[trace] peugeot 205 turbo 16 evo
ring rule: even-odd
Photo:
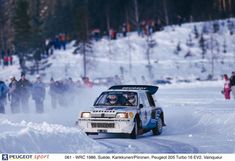
[[[109,90],[102,92],[100,96],[96,100],[94,104],[93,110],[81,112],[80,117],[77,122],[77,124],[82,130],[88,134],[109,133],[120,133],[129,134],[130,137],[134,139],[139,135],[152,130],[154,135],[160,135],[162,132],[163,126],[165,126],[164,118],[164,114],[162,108],[156,106],[153,96],[158,90],[158,86],[138,85],[117,85],[109,88]]]

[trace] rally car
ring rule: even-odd
[[[107,91],[102,92],[100,96],[97,98],[91,111],[85,111],[80,113],[80,116],[77,121],[79,128],[88,134],[111,133],[124,133],[129,135],[134,140],[137,136],[149,131],[152,130],[154,135],[160,135],[162,132],[164,125],[165,127],[164,114],[162,108],[156,106],[153,96],[158,90],[158,86],[138,85],[118,85],[110,87]]]

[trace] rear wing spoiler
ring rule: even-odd
[[[152,95],[156,93],[159,87],[158,86],[144,85],[114,85],[116,86],[112,86],[108,89],[111,90],[146,90]]]

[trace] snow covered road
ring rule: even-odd
[[[101,137],[101,139],[96,139],[100,137],[92,137],[104,145],[110,146],[115,150],[112,152],[151,153],[235,153],[235,128],[234,124],[235,120],[235,100],[225,101],[220,92],[221,88],[217,85],[213,83],[209,85],[191,84],[183,84],[175,86],[167,86],[160,88],[159,92],[156,97],[158,101],[162,106],[164,108],[167,127],[165,127],[163,134],[160,136],[152,136],[151,132],[139,137],[137,140],[133,140],[126,138],[117,138],[111,136]]]
[[[200,83],[180,84],[165,86],[161,86],[156,96],[158,103],[163,107],[165,114],[166,126],[161,136],[153,136],[150,131],[134,140],[122,135],[109,135],[87,136],[77,128],[74,128],[74,123],[78,115],[79,111],[91,106],[96,96],[108,87],[96,87],[91,90],[86,90],[82,91],[78,99],[78,104],[64,109],[52,109],[49,104],[50,100],[46,101],[46,113],[41,115],[35,114],[33,108],[30,114],[21,114],[13,115],[8,112],[6,115],[0,115],[0,152],[48,152],[87,153],[235,153],[235,100],[225,101],[220,93],[223,82],[211,82],[207,83]]]

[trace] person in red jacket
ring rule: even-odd
[[[229,100],[230,99],[230,95],[231,89],[230,82],[228,77],[226,73],[224,76],[224,80],[225,80],[223,93],[226,100]]]
[[[8,58],[8,63],[9,65],[13,65],[13,56],[11,54]]]
[[[8,56],[4,56],[4,66],[8,66]]]

